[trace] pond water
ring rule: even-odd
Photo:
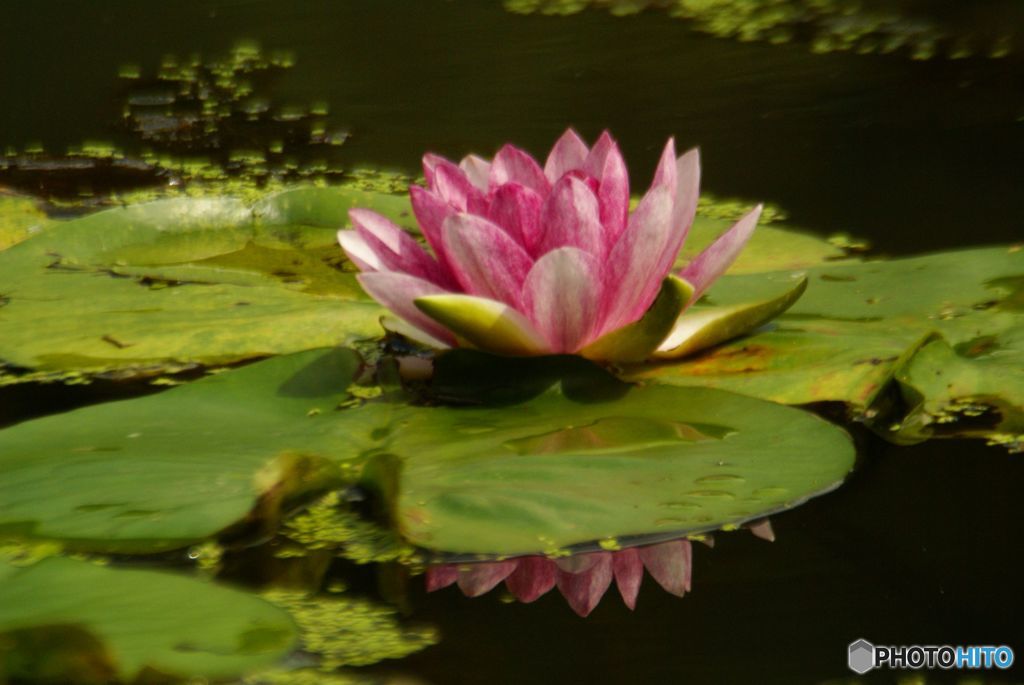
[[[292,51],[297,64],[274,80],[273,96],[283,101],[326,101],[332,123],[352,133],[337,153],[344,164],[415,173],[424,149],[456,157],[472,151],[488,154],[510,140],[540,156],[569,124],[591,139],[607,127],[619,138],[638,189],[647,183],[665,138],[675,135],[680,149],[701,145],[705,189],[721,196],[771,201],[786,209],[792,223],[826,235],[842,231],[869,241],[877,254],[901,255],[1024,239],[1024,59],[1014,51],[1004,58],[910,60],[905,54],[813,53],[803,41],[777,45],[712,37],[657,9],[619,18],[598,7],[568,16],[508,13],[498,2],[463,0],[362,0],[285,3],[256,0],[187,0],[164,4],[42,0],[7,6],[0,30],[1,74],[0,146],[38,144],[55,153],[88,139],[108,139],[130,150],[139,143],[117,126],[124,86],[114,77],[124,62],[155,66],[166,52],[219,54],[240,38]],[[680,601],[647,582],[632,613],[610,594],[587,620],[574,615],[555,592],[530,605],[500,602],[496,594],[469,600],[453,589],[427,594],[416,578],[406,601],[411,619],[438,626],[441,642],[402,660],[371,666],[366,673],[431,683],[841,682],[850,676],[845,661],[846,644],[862,636],[878,644],[1007,644],[1024,650],[1020,495],[1024,490],[1024,460],[978,441],[937,441],[897,448],[852,425],[860,456],[858,469],[840,490],[773,518],[777,540],[770,544],[743,533],[720,534],[713,549],[695,548],[693,592]],[[89,389],[21,386],[0,390],[0,425],[142,391],[108,384]],[[374,587],[365,569],[342,569],[356,587]],[[1000,22],[1006,7],[993,2],[986,25]],[[956,675],[935,671],[927,682],[956,682]]]

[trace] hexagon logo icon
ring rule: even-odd
[[[850,644],[848,648],[848,667],[860,676],[874,668],[874,645],[863,639],[858,639]]]

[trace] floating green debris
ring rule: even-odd
[[[63,551],[63,546],[58,541],[0,540],[0,568],[4,565],[16,567],[30,566],[44,559],[57,556]]]
[[[141,67],[137,64],[123,64],[118,69],[118,77],[125,79],[138,79],[141,75]]]
[[[330,673],[310,668],[293,670],[279,669],[259,672],[246,677],[241,681],[243,685],[383,685],[380,678],[360,674],[341,672]]]
[[[698,200],[697,214],[702,217],[732,221],[736,221],[746,214],[757,203],[733,198],[720,198],[711,193],[703,192]],[[780,207],[774,204],[769,203],[764,205],[759,221],[759,226],[783,221],[788,218],[786,212]]]
[[[165,55],[154,78],[135,65],[119,69],[119,76],[127,80],[120,125],[128,129],[146,147],[135,157],[109,141],[87,141],[70,147],[68,157],[46,156],[41,144],[30,144],[22,155],[12,150],[0,168],[0,183],[57,198],[72,198],[97,205],[118,192],[129,194],[143,186],[152,194],[186,190],[193,194],[227,193],[277,189],[300,180],[319,183],[326,179],[339,180],[345,175],[336,150],[349,137],[346,130],[330,126],[327,102],[281,105],[265,94],[277,73],[294,65],[294,58],[265,58],[257,43],[241,42],[225,57],[204,62],[197,54],[187,59]]]
[[[505,0],[506,10],[522,14],[572,15],[591,7],[600,7],[617,16],[631,15],[649,9],[664,10],[671,16],[692,21],[699,30],[717,36],[747,41],[763,41],[777,44],[805,40],[813,52],[853,51],[861,54],[898,52],[916,60],[923,60],[942,55],[957,59],[975,55],[999,58],[1010,54],[1014,36],[992,32],[980,18],[981,14],[968,3],[932,10],[928,3],[888,2],[865,0]],[[1006,0],[998,4],[1005,17],[1005,26],[1020,26],[1024,16],[1013,2]],[[992,3],[984,3],[985,12],[992,13]]]
[[[400,561],[407,563],[414,559],[414,549],[395,535],[394,531],[364,519],[342,503],[338,492],[331,492],[300,514],[286,521],[282,531],[284,536],[310,550],[328,549],[337,550],[339,555],[360,564]],[[288,556],[295,556],[294,551],[290,551]]]
[[[285,609],[299,625],[301,648],[321,658],[318,670],[329,673],[340,667],[370,665],[386,659],[402,658],[437,643],[440,636],[435,628],[423,625],[406,625],[399,621],[394,610],[361,598],[333,595],[313,595],[284,591],[269,591],[263,594],[267,600]]]

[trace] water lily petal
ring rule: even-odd
[[[459,572],[459,566],[456,564],[432,565],[426,569],[426,591],[431,592],[450,586],[458,580]]]
[[[675,155],[674,139],[670,139],[666,145],[655,176],[655,185],[660,182],[675,187],[674,202],[670,233],[662,250],[662,256],[655,268],[657,272],[662,273],[671,270],[689,232],[695,215],[699,193],[700,170],[698,150],[693,149],[676,160]]]
[[[579,573],[571,573],[561,570],[557,572],[556,584],[570,606],[579,616],[586,617],[593,610],[609,587],[613,576],[612,563],[612,556],[610,552],[594,552],[589,555],[594,557],[594,562],[586,570]]]
[[[465,292],[501,301],[518,308],[520,303],[523,284],[534,263],[532,258],[521,245],[497,225],[482,217],[461,213],[451,216],[446,220],[442,230],[442,238],[449,265]]]
[[[454,344],[454,337],[442,326],[421,312],[414,303],[414,299],[427,295],[437,295],[449,292],[433,283],[406,273],[386,272],[368,272],[357,275],[357,279],[367,293],[409,324],[433,337],[449,345]]]
[[[678,358],[690,355],[744,334],[757,328],[785,311],[797,301],[807,288],[807,277],[802,277],[784,291],[762,300],[734,305],[713,307],[695,307],[683,313],[677,320],[670,333],[654,353],[656,358]]]
[[[432,188],[437,195],[457,211],[478,214],[486,211],[485,193],[476,187],[469,179],[461,168],[446,160],[438,161],[434,169],[434,183]]]
[[[407,247],[414,246],[422,251],[412,238],[403,230],[387,218],[371,210],[359,208],[349,209],[348,215],[354,227],[358,230],[367,232],[379,240],[388,250],[400,255]]]
[[[582,168],[589,153],[587,145],[573,129],[569,127],[554,145],[545,163],[544,172],[549,182],[553,184],[563,175],[569,171]]]
[[[658,295],[648,310],[639,320],[610,332],[606,333],[580,350],[580,354],[588,359],[623,363],[644,361],[655,352],[673,329],[693,295],[693,289],[688,283],[670,274],[663,282]]]
[[[604,170],[606,160],[608,155],[613,149],[617,149],[617,144],[608,131],[604,129],[598,139],[590,150],[582,166],[583,169],[588,175],[600,180]]]
[[[435,170],[438,164],[442,162],[451,163],[448,159],[433,153],[426,153],[422,158],[422,164],[424,175],[428,188],[433,188]]]
[[[600,207],[600,218],[606,234],[606,245],[613,245],[625,229],[627,225],[630,197],[628,170],[618,146],[613,144],[606,157],[600,177],[600,186],[597,194]]]
[[[473,185],[484,192],[488,192],[488,187],[490,171],[490,162],[474,154],[469,154],[460,161],[459,166]]]
[[[349,213],[350,219],[367,247],[372,250],[382,265],[376,270],[398,271],[431,281],[447,289],[453,289],[456,285],[447,272],[441,268],[436,260],[431,256],[408,234],[388,219],[372,211],[363,209],[351,209]]]
[[[546,254],[538,260],[530,271],[523,286],[523,306],[538,330],[549,342],[555,352],[573,353],[588,342],[599,314],[602,295],[599,262],[591,254],[572,247],[563,247]]]
[[[377,271],[383,269],[383,264],[381,260],[363,237],[356,230],[340,230],[337,234],[338,241],[349,259],[362,271]]]
[[[571,554],[569,555],[556,558],[553,560],[557,568],[562,571],[573,574],[581,573],[587,570],[596,563],[598,556],[591,554]]]
[[[775,536],[770,519],[766,518],[745,524],[754,536],[770,542],[775,542]]]
[[[676,178],[677,188],[673,218],[673,226],[679,231],[670,242],[667,252],[671,254],[673,260],[677,257],[692,226],[698,205],[701,174],[700,156],[699,149],[694,148],[679,157],[676,163]]]
[[[690,567],[692,550],[689,540],[677,540],[639,548],[639,555],[644,565],[653,578],[669,593],[681,597],[689,590]]]
[[[527,187],[542,195],[546,195],[550,191],[551,185],[544,174],[544,172],[534,158],[524,151],[506,143],[498,152],[491,163],[489,184],[493,188],[509,182],[515,182]]]
[[[542,198],[538,193],[517,183],[511,182],[498,187],[493,195],[488,210],[488,218],[502,228],[524,248],[530,255],[536,255],[537,247],[540,241]]]
[[[750,212],[743,217],[692,260],[678,275],[694,285],[698,297],[709,287],[712,282],[724,273],[738,256],[755,229],[764,205],[759,204]]]
[[[410,188],[410,198],[413,211],[422,233],[442,266],[447,267],[447,256],[444,249],[441,237],[442,229],[445,220],[457,211],[435,193],[429,190],[413,184]]]
[[[603,257],[607,249],[604,232],[601,224],[599,202],[591,187],[584,181],[572,174],[566,174],[558,181],[544,202],[541,212],[541,223],[543,234],[541,238],[540,254],[565,246],[573,246],[578,247],[598,257]]]
[[[628,227],[611,250],[606,261],[605,299],[601,330],[613,331],[637,320],[647,311],[656,296],[665,273],[659,273],[655,270],[662,259],[664,248],[670,237],[674,190],[663,186],[655,186],[647,193],[631,216]]]
[[[674,138],[670,137],[662,151],[655,173],[652,183],[652,187],[663,186],[677,187],[678,183],[678,171],[677,160],[675,156]]]
[[[505,580],[507,589],[520,601],[524,603],[531,603],[548,592],[555,586],[557,567],[552,560],[539,556],[527,556],[519,559],[517,568]]]
[[[613,574],[619,591],[627,607],[631,610],[635,609],[636,601],[643,576],[643,565],[637,548],[629,548],[612,554],[613,566]]]
[[[461,567],[458,573],[458,586],[466,596],[476,597],[488,592],[508,577],[515,569],[518,563],[516,560],[506,560],[504,561],[486,562],[469,564]]]
[[[415,306],[425,314],[476,348],[498,354],[513,356],[527,356],[548,354],[552,352],[551,347],[529,320],[516,310],[496,300],[463,294],[439,294],[420,297],[415,302]]]

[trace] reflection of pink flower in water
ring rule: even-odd
[[[613,552],[605,551],[581,554],[555,559],[539,556],[526,556],[502,561],[432,566],[427,571],[427,590],[432,591],[457,583],[465,595],[473,597],[486,593],[504,581],[508,590],[521,602],[532,602],[556,586],[575,612],[584,617],[591,612],[614,580],[625,603],[630,609],[634,608],[645,569],[666,591],[681,597],[690,590],[692,550],[690,540],[677,540],[650,546],[631,548]]]
[[[573,353],[604,360],[636,360],[652,354],[670,332],[680,312],[726,270],[752,233],[762,209],[755,208],[675,276],[668,277],[696,214],[701,166],[696,149],[677,158],[672,140],[665,146],[650,188],[631,214],[627,167],[616,143],[606,131],[590,149],[570,128],[555,144],[543,167],[524,151],[506,144],[490,162],[470,154],[458,165],[430,153],[423,158],[427,187],[411,186],[412,208],[433,255],[391,221],[369,210],[351,210],[353,229],[339,232],[339,239],[348,256],[362,271],[358,279],[367,292],[416,329],[414,334],[438,346],[466,344],[492,352],[517,355]],[[641,331],[627,327],[642,321]],[[651,306],[664,296],[664,306]],[[626,328],[623,336],[607,337]]]
[[[523,556],[500,561],[444,564],[427,567],[426,586],[429,593],[456,584],[466,596],[475,597],[485,594],[504,581],[507,590],[521,602],[533,602],[556,586],[577,614],[585,617],[595,608],[614,580],[624,602],[630,609],[634,609],[645,569],[663,589],[680,598],[691,589],[692,567],[692,546],[689,540],[683,539],[620,550],[585,553],[554,559],[538,555]],[[761,519],[744,525],[756,536],[769,541],[775,541],[770,519]],[[701,540],[713,547],[712,536],[701,536]]]

